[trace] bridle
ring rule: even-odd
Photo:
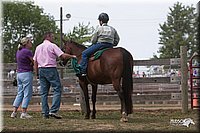
[[[68,44],[65,44],[65,48],[64,50],[63,48],[63,52],[68,54],[72,54],[72,50],[71,47],[66,46]],[[76,56],[78,58],[83,54],[81,53]]]

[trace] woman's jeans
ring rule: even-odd
[[[17,73],[17,74],[18,90],[17,95],[13,103],[13,106],[18,108],[20,105],[21,103],[21,107],[24,108],[28,108],[29,103],[31,99],[33,90],[32,88],[33,84],[32,86],[33,80],[33,73],[31,72],[19,72],[21,73]]]
[[[97,43],[92,45],[82,52],[82,59],[80,63],[81,71],[81,73],[86,73],[88,62],[88,58],[97,51],[101,49],[107,48],[111,48],[114,46],[112,44],[108,43]]]
[[[41,90],[40,90],[42,106],[42,113],[44,116],[48,116],[50,112],[51,113],[55,113],[59,110],[60,106],[61,98],[61,84],[59,76],[57,69],[58,68],[52,67],[48,68],[48,67],[46,68],[39,68],[39,77]],[[50,89],[50,85],[53,89],[53,96],[51,109],[49,111],[48,98],[48,94]]]

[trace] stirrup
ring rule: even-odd
[[[85,73],[81,74],[82,77],[87,76],[87,75],[88,74]]]
[[[75,75],[78,77],[84,77],[88,75],[84,73],[83,74],[79,73]]]

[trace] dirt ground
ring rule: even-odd
[[[181,109],[160,109],[156,110],[155,108],[147,109],[135,108],[132,115],[131,113],[128,117],[128,122],[125,123],[120,121],[120,115],[119,106],[114,108],[103,106],[104,107],[98,107],[97,112],[96,119],[84,119],[84,115],[81,115],[80,108],[77,106],[67,107],[61,106],[59,113],[63,118],[61,119],[56,119],[50,118],[47,120],[42,118],[39,105],[35,106],[30,106],[29,114],[34,117],[30,119],[19,119],[19,113],[16,119],[10,118],[11,110],[10,106],[8,106],[6,111],[3,111],[3,120],[4,118],[3,127],[3,132],[46,132],[63,132],[70,133],[74,132],[76,133],[80,132],[93,133],[103,132],[110,133],[119,133],[123,132],[130,133],[136,132],[134,133],[143,132],[145,133],[150,132],[171,132],[175,133],[180,132],[182,133],[187,132],[198,132],[198,114],[197,110],[189,110],[187,114],[181,113]],[[187,118],[191,118],[195,124],[192,124],[188,127],[183,126],[179,125],[175,125],[171,124],[171,120],[181,120]],[[116,110],[110,110],[114,109]]]
[[[159,104],[155,105],[149,105],[140,104],[136,105],[133,105],[133,109],[136,110],[140,110],[142,109],[147,110],[151,110],[168,109],[181,109],[181,107],[180,106],[170,105],[169,104],[167,105],[160,104],[159,106]],[[121,105],[96,105],[96,110],[120,110]],[[81,110],[80,105],[81,104],[75,104],[73,105],[61,105],[60,110],[67,110],[71,111],[76,110]],[[41,105],[29,105],[28,110],[31,111],[41,111]],[[12,105],[3,105],[2,111],[12,111],[13,109]],[[91,108],[92,110],[92,106],[90,106]]]

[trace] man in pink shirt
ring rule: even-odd
[[[42,110],[43,118],[49,118],[49,116],[53,117],[57,119],[61,119],[63,117],[57,114],[57,113],[60,107],[61,97],[61,84],[58,72],[56,66],[57,68],[57,64],[56,60],[59,56],[61,59],[76,58],[76,56],[74,55],[70,55],[63,52],[56,44],[52,43],[53,41],[54,35],[52,32],[48,32],[44,34],[44,39],[43,43],[42,43],[36,47],[35,53],[33,58],[34,62],[34,66],[36,73],[39,77],[41,90],[40,90],[42,106]],[[50,85],[53,89],[53,94],[52,105],[50,109],[49,110],[48,99],[48,94],[50,87]]]

